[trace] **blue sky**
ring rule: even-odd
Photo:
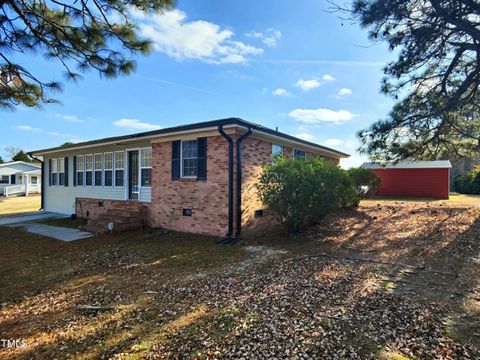
[[[391,99],[379,93],[383,64],[393,57],[383,45],[370,46],[366,32],[328,12],[328,2],[311,0],[293,1],[224,1],[220,0],[190,1],[179,0],[175,10],[162,16],[146,18],[140,14],[133,14],[141,26],[141,32],[155,42],[155,50],[149,57],[137,57],[138,69],[133,75],[113,80],[103,80],[95,73],[88,73],[78,85],[65,83],[65,92],[58,95],[61,105],[46,105],[44,110],[21,108],[14,112],[0,112],[0,156],[7,157],[4,147],[13,146],[29,150],[60,145],[67,141],[81,141],[227,117],[239,117],[349,153],[353,156],[342,166],[359,165],[364,159],[354,151],[359,146],[355,133],[387,114],[393,104]],[[45,80],[62,80],[61,68],[55,63],[47,63],[37,58],[23,57],[17,60],[22,64],[30,67]]]

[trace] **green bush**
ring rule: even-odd
[[[355,185],[356,193],[358,200],[366,198],[375,193],[379,189],[381,182],[380,178],[372,171],[370,169],[358,168],[352,168],[346,171],[350,177]]]
[[[478,166],[470,172],[460,175],[456,176],[454,180],[455,191],[465,194],[480,194],[480,166]]]
[[[264,166],[257,185],[259,196],[261,200],[286,227],[289,233],[297,233],[318,221],[333,210],[358,203],[355,186],[347,172],[332,164],[320,158],[310,158],[306,160],[296,159],[286,159],[282,157],[276,159],[273,164]]]

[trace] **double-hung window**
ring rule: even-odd
[[[58,161],[58,185],[60,186],[64,186],[65,184],[65,163],[64,158],[59,158]]]
[[[104,186],[107,187],[111,187],[113,184],[113,153],[105,153],[104,156]]]
[[[141,186],[144,187],[149,187],[151,186],[152,170],[152,149],[150,148],[143,148],[145,149],[141,149],[141,161],[140,165],[141,171]]]
[[[283,146],[276,144],[272,144],[272,158],[275,159],[275,158],[283,155]]]
[[[92,186],[93,182],[93,155],[85,155],[85,185],[88,186]]]
[[[113,184],[117,187],[123,187],[124,185],[124,151],[114,152],[114,161],[115,171],[114,169],[115,175],[115,184]]]
[[[38,177],[36,176],[31,176],[30,179],[30,183],[33,185],[37,185],[38,183]]]
[[[190,178],[197,177],[198,171],[198,140],[189,140],[187,141],[181,141],[181,153],[182,157],[181,162],[181,177],[186,178]]]
[[[297,149],[294,149],[294,159],[305,159],[306,157],[305,151]]]
[[[95,154],[94,157],[94,185],[97,186],[102,186],[102,182],[103,162],[103,155],[101,154]]]
[[[0,184],[9,184],[9,176],[7,175],[2,175],[0,179]]]
[[[77,168],[75,176],[76,176],[77,182],[77,186],[83,186],[84,184],[84,172],[85,166],[84,161],[84,157],[83,155],[79,155],[78,157],[77,155]]]
[[[52,186],[57,185],[57,176],[58,164],[57,159],[51,159],[51,170],[50,168],[51,176],[51,184]]]

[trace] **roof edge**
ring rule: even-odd
[[[191,131],[220,126],[221,125],[234,125],[258,131],[270,135],[277,136],[281,138],[309,146],[336,155],[340,158],[346,158],[351,155],[315,143],[304,140],[288,134],[284,133],[238,118],[228,118],[171,127],[162,129],[114,137],[103,138],[69,145],[43,149],[27,152],[30,156],[46,154],[63,150],[73,150],[85,147],[95,146],[104,144],[106,145],[112,143],[133,141],[137,139],[149,138],[184,131]]]

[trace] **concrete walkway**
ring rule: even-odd
[[[38,223],[36,221],[51,219],[58,219],[65,218],[65,215],[47,212],[32,212],[34,213],[21,214],[2,217],[0,219],[0,226],[22,227],[27,231],[36,234],[64,241],[71,241],[86,238],[93,236],[91,233],[72,228],[54,226]]]
[[[8,216],[0,217],[0,226],[9,225],[34,221],[45,220],[50,219],[63,218],[67,217],[65,215],[48,212],[43,212],[39,211],[35,212],[23,214],[19,214]]]
[[[87,238],[93,236],[91,233],[72,228],[61,227],[48,225],[44,224],[34,223],[28,223],[21,226],[27,231],[36,234],[68,242],[71,241]]]

